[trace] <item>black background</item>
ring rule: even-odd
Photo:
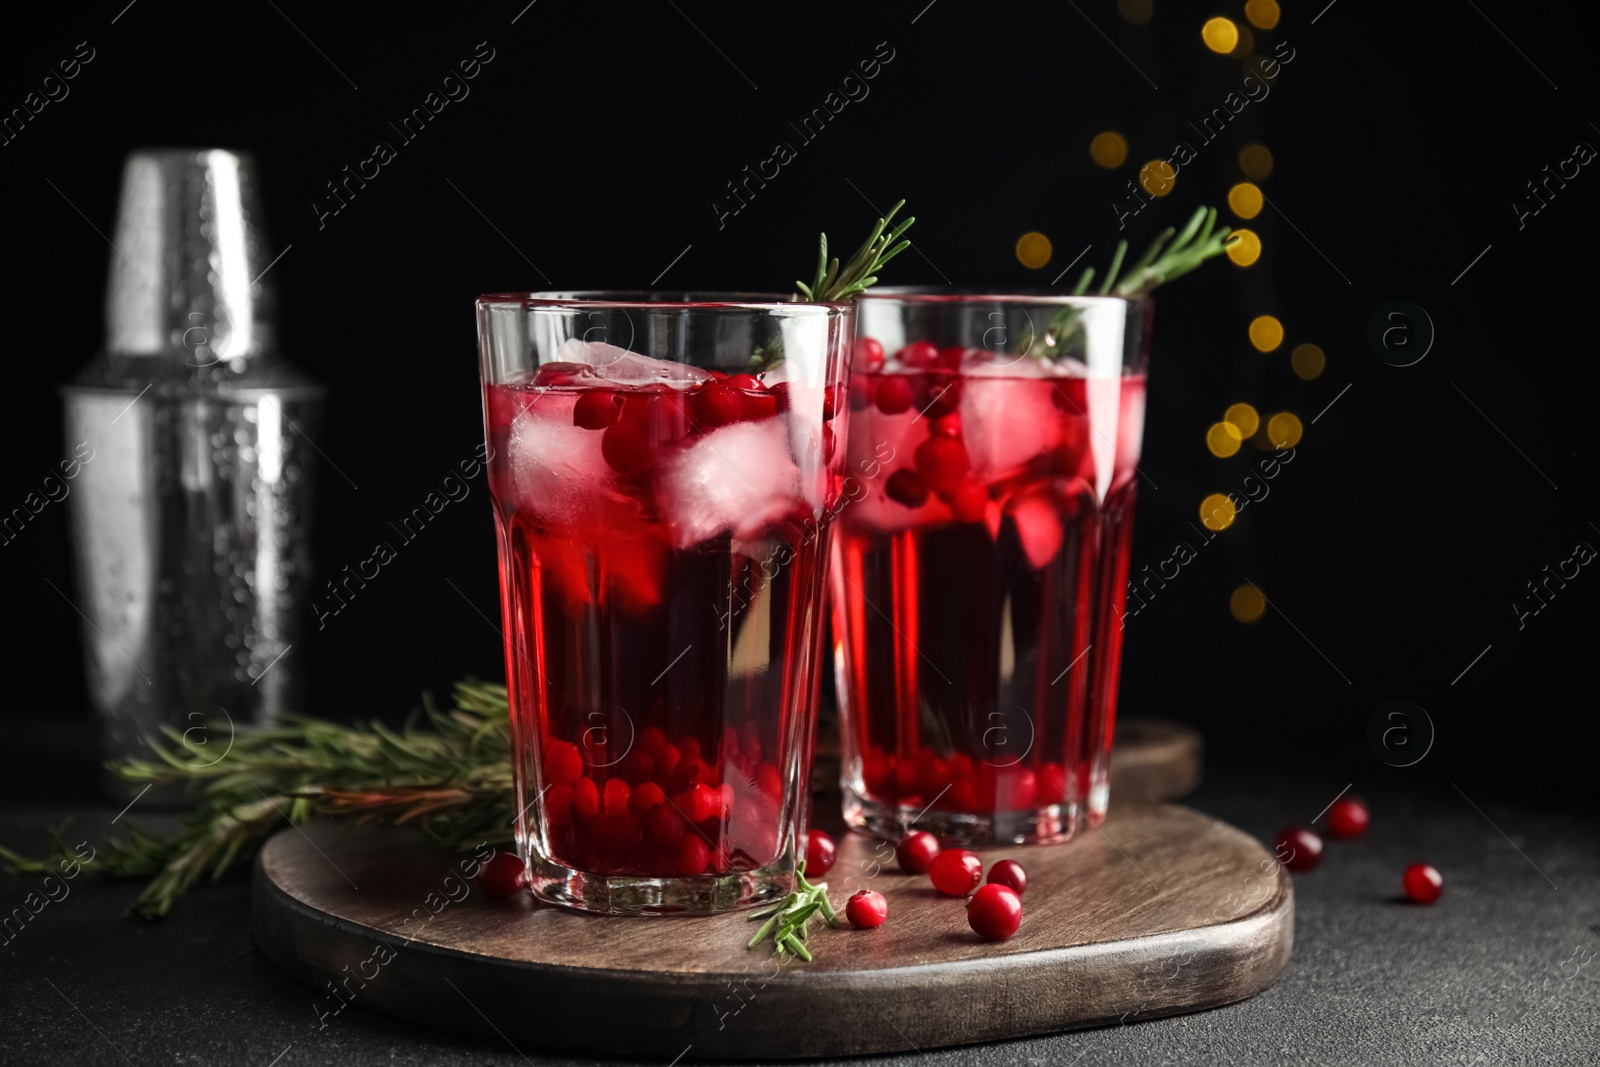
[[[1593,461],[1595,175],[1588,166],[1520,230],[1511,203],[1522,183],[1600,138],[1577,6],[1285,2],[1279,27],[1255,33],[1260,55],[1286,40],[1295,58],[1213,145],[1186,129],[1241,82],[1241,62],[1202,47],[1203,19],[1241,11],[1159,0],[1149,26],[1129,25],[1109,2],[759,5],[704,2],[326,6],[286,0],[224,6],[120,1],[35,10],[0,41],[0,108],[9,111],[84,40],[95,58],[0,154],[10,275],[0,297],[9,331],[0,508],[16,506],[64,453],[56,389],[98,346],[109,233],[123,154],[138,145],[215,144],[257,153],[275,247],[293,246],[273,270],[289,354],[332,390],[331,417],[317,444],[359,490],[325,467],[316,553],[324,575],[366,556],[390,519],[408,511],[483,440],[470,301],[481,292],[556,286],[786,289],[811,265],[818,229],[853,247],[880,207],[907,197],[918,250],[893,264],[893,283],[1044,285],[1087,244],[1085,263],[1105,264],[1119,234],[1110,203],[1144,160],[1166,157],[1180,138],[1200,148],[1171,193],[1128,228],[1136,244],[1238,182],[1237,147],[1258,139],[1276,155],[1254,268],[1217,263],[1160,294],[1144,461],[1134,567],[1168,557],[1209,492],[1235,492],[1261,452],[1214,459],[1203,436],[1231,402],[1296,412],[1308,426],[1293,464],[1129,626],[1121,710],[1201,723],[1216,753],[1243,753],[1320,776],[1319,797],[1349,779],[1408,775],[1490,797],[1538,790],[1591,804],[1594,617],[1600,583],[1587,569],[1520,631],[1510,600],[1581,540],[1600,547]],[[487,493],[480,480],[298,654],[313,658],[313,712],[342,717],[395,715],[463,673],[501,677],[494,553]],[[45,581],[73,590],[63,507],[53,504],[0,554],[9,622],[5,642],[6,702],[38,716],[85,716],[77,613]],[[448,74],[486,40],[495,58],[340,214],[317,222],[310,202]],[[1364,741],[1371,710],[1395,697],[1426,707],[1438,730],[1430,757],[1405,772],[1382,767]],[[1367,347],[1368,316],[1392,298],[1425,307],[1438,338],[1420,365],[1394,369]],[[883,41],[895,56],[814,142],[800,146],[787,124],[808,112]],[[711,201],[783,139],[799,157],[720,230]],[[1119,171],[1094,167],[1086,146],[1101,129],[1122,130],[1133,149]],[[1248,578],[1275,606],[1254,626],[1230,618],[1228,594]],[[1018,265],[1012,245],[1028,229],[1051,236],[1056,258],[1037,273]],[[1249,347],[1245,327],[1259,313],[1282,319],[1287,343],[1267,356]],[[1290,372],[1289,349],[1307,340],[1327,350],[1327,372],[1307,383]]]

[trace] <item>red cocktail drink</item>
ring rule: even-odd
[[[1123,360],[1129,343],[1137,355],[1144,310],[1140,304],[1108,299],[917,296],[892,292],[864,297],[850,402],[849,468],[886,456],[864,496],[839,513],[832,586],[847,819],[893,837],[912,824],[964,843],[1043,842],[1068,839],[1080,811],[1096,821],[1104,815],[1122,633],[1120,622],[1130,544],[1144,401],[1142,359]],[[1063,344],[1041,342],[1063,305],[1072,309]]]
[[[709,911],[756,902],[787,890],[803,820],[817,690],[825,533],[809,520],[834,501],[843,454],[842,360],[849,332],[849,309],[819,306],[642,302],[608,307],[606,335],[661,338],[662,360],[592,339],[596,310],[499,297],[485,310],[529,323],[499,327],[534,345],[559,337],[539,363],[496,375],[486,355],[486,408],[520,805],[526,812],[518,827],[536,893],[560,903],[608,912]]]

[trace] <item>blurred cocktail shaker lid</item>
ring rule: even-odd
[[[214,148],[150,148],[133,151],[125,162],[112,244],[106,300],[106,338],[102,356],[78,378],[78,385],[117,386],[129,375],[170,384],[183,381],[214,386],[265,386],[300,384],[300,376],[277,363],[272,282],[264,275],[280,253],[265,242],[255,163],[249,154]]]

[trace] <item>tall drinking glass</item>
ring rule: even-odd
[[[873,473],[838,517],[831,582],[846,821],[883,836],[899,837],[912,823],[959,844],[1044,843],[1070,839],[1082,814],[1096,824],[1105,816],[1122,636],[1121,624],[1142,430],[1149,301],[1140,299],[873,289],[858,299],[848,467]]]
[[[753,904],[789,893],[805,818],[822,644],[823,574],[829,530],[815,518],[836,504],[845,447],[843,390],[854,309],[753,295],[668,296],[651,293],[535,293],[484,296],[477,303],[490,483],[496,519],[518,811],[516,835],[535,895],[557,904],[611,914],[714,912]]]

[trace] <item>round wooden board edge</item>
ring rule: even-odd
[[[1009,955],[987,963],[926,964],[864,972],[807,971],[799,964],[751,996],[757,1018],[728,1020],[714,1005],[730,1002],[726,975],[626,974],[596,968],[548,966],[500,959],[412,940],[318,910],[273,883],[258,856],[252,876],[252,925],[256,944],[271,962],[321,994],[312,1010],[337,1013],[345,1004],[329,976],[356,975],[384,945],[393,963],[424,956],[428,966],[382,967],[370,982],[357,979],[348,1003],[398,1017],[534,1047],[597,1053],[675,1057],[692,1050],[691,1059],[795,1059],[925,1050],[1154,1019],[1219,1007],[1250,998],[1271,985],[1284,971],[1292,954],[1294,905],[1291,879],[1279,879],[1277,894],[1252,913],[1214,926]],[[818,1014],[837,1020],[858,1013],[868,1026],[817,1025]],[[619,1001],[629,1004],[628,1026],[614,1015]]]

